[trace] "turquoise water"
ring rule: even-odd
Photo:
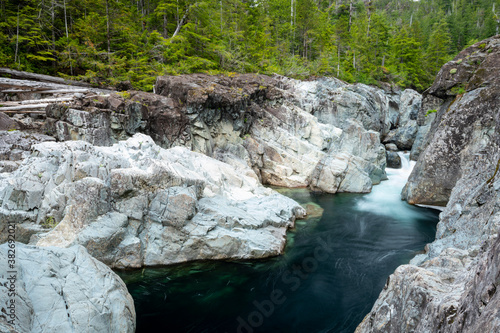
[[[304,190],[282,190],[283,194],[287,195],[302,203],[316,203],[324,209],[322,217],[298,222],[295,230],[289,233],[287,247],[284,255],[272,259],[244,262],[198,262],[167,267],[134,271],[119,272],[134,299],[137,313],[137,332],[352,332],[371,308],[387,279],[397,266],[406,263],[428,243],[434,239],[438,217],[437,212],[428,209],[411,206],[399,199],[399,194],[412,166],[408,165],[404,169],[388,171],[389,180],[375,187],[371,194],[317,194]]]

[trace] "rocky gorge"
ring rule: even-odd
[[[351,85],[333,78],[304,81],[261,75],[212,76],[203,74],[158,77],[154,94],[134,91],[81,93],[69,103],[51,103],[46,106],[44,122],[2,116],[0,138],[0,242],[6,242],[8,223],[16,223],[16,241],[30,245],[19,245],[20,265],[30,267],[29,254],[39,250],[42,270],[22,276],[25,285],[52,270],[65,272],[56,280],[74,280],[74,260],[55,262],[54,257],[81,258],[97,278],[110,282],[117,305],[85,314],[97,319],[85,319],[78,307],[94,305],[94,293],[86,304],[66,305],[69,331],[83,331],[90,320],[97,320],[96,332],[116,327],[125,332],[135,329],[135,314],[130,296],[110,268],[135,268],[209,259],[245,259],[275,256],[284,251],[287,230],[307,212],[294,201],[264,186],[307,187],[313,191],[366,193],[386,178],[385,166],[399,167],[397,151],[408,150],[418,162],[402,194],[409,203],[446,207],[439,220],[437,240],[426,247],[426,253],[415,257],[409,265],[402,266],[392,275],[370,314],[359,326],[357,332],[470,331],[498,327],[498,237],[498,216],[499,106],[499,36],[471,46],[442,68],[433,86],[423,96],[412,90],[401,91],[393,87],[376,88],[360,84]],[[36,331],[41,318],[55,329],[55,318],[46,313],[45,305],[33,306],[38,289],[25,292],[27,318],[21,331]],[[34,97],[31,92],[0,93],[5,101]],[[84,286],[85,295],[96,292],[94,286]],[[127,319],[118,326],[113,320],[118,315]],[[0,315],[0,324],[10,328],[4,316]],[[58,299],[62,293],[46,297]],[[46,261],[52,268],[43,268]],[[111,291],[102,291],[106,298]]]
[[[355,332],[497,332],[500,326],[500,298],[498,291],[500,279],[499,237],[500,215],[499,211],[500,119],[500,81],[498,76],[500,63],[500,35],[475,44],[461,52],[441,69],[434,83],[424,95],[442,101],[425,140],[425,146],[402,194],[403,198],[414,204],[424,204],[446,206],[441,214],[435,241],[427,246],[425,253],[417,256],[407,265],[400,266],[388,279],[385,287],[373,308]]]

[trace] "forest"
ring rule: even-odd
[[[384,82],[423,91],[431,84],[440,67],[465,47],[485,38],[499,33],[500,19],[500,0],[280,0],[21,0],[0,0],[0,66],[9,68],[82,80],[100,86],[115,86],[119,83],[129,81],[135,89],[151,92],[156,76],[200,72],[212,74],[252,73],[279,74],[302,79],[320,76],[335,76],[342,80],[376,85]]]

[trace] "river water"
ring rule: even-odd
[[[387,169],[389,179],[374,187],[370,194],[316,194],[304,189],[295,190],[281,189],[282,193],[304,204],[318,205],[324,209],[323,216],[297,222],[296,229],[288,234],[287,248],[284,255],[264,260],[241,262],[201,262],[177,265],[171,267],[119,272],[134,299],[137,315],[137,332],[274,332],[352,332],[370,310],[390,274],[401,264],[405,264],[428,243],[434,241],[438,212],[409,205],[400,199],[400,192],[413,166],[404,155],[402,169]]]

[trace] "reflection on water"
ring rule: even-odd
[[[419,251],[434,238],[437,219],[437,213],[428,209],[413,207],[400,200],[399,195],[411,166],[398,170],[388,169],[389,180],[375,187],[371,194],[315,194],[303,189],[280,191],[303,204],[312,202],[321,206],[324,210],[323,217],[297,223],[296,231],[291,232],[285,254],[279,257],[265,260],[244,262],[202,262],[128,272],[120,272],[134,298],[138,321],[138,332],[323,332],[353,332],[357,325],[369,311],[389,276],[398,265],[405,264]]]

